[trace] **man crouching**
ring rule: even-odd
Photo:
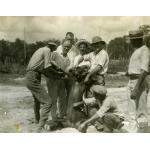
[[[117,104],[114,100],[106,95],[107,93],[107,91],[105,87],[98,85],[93,85],[95,86],[91,87],[91,90],[93,93],[94,98],[95,96],[96,102],[99,106],[99,110],[90,118],[81,124],[80,124],[79,128],[78,128],[80,132],[86,132],[88,126],[93,125],[98,121],[99,122],[103,125],[103,132],[113,132],[119,129],[123,126],[123,123],[122,123],[124,119],[121,112],[119,112]]]

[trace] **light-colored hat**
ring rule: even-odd
[[[81,39],[76,43],[76,47],[79,48],[80,44],[86,44],[89,48],[90,44],[87,40],[83,39]]]
[[[48,42],[48,45],[52,45],[57,47],[57,44],[54,42]]]
[[[143,38],[144,34],[142,30],[131,30],[133,31],[129,31],[129,38],[132,39],[136,39]]]
[[[102,38],[98,36],[94,36],[92,39],[92,43],[90,44],[94,45],[93,44],[102,42],[105,43],[104,39],[103,41]]]
[[[97,85],[95,85],[91,87],[91,91],[94,93],[101,95],[106,95],[107,93],[107,89],[103,86]]]

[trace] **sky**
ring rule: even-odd
[[[26,41],[31,43],[32,42],[43,40],[47,40],[50,38],[56,38],[60,39],[60,40],[64,38],[66,32],[70,31],[73,32],[78,39],[86,39],[90,41],[91,41],[92,37],[96,35],[97,35],[101,36],[107,43],[111,40],[116,37],[121,37],[128,34],[128,31],[136,29],[141,25],[146,24],[150,24],[150,17],[134,16],[127,16],[129,17],[121,16],[89,16],[91,17],[86,16],[82,17],[83,16],[46,16],[23,17],[12,17],[7,16],[3,17],[0,17],[0,39],[4,39],[8,40],[13,41],[17,38],[19,38],[24,39],[24,29],[25,31],[25,38]]]

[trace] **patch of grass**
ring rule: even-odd
[[[128,77],[127,77],[123,75],[112,75],[108,74],[106,77],[105,82],[106,80],[106,87],[110,88],[113,87],[120,88],[118,87],[123,87],[127,86],[128,81],[129,81]]]
[[[118,72],[126,72],[128,67],[128,60],[110,60],[109,64],[108,73],[113,73],[114,74]]]
[[[11,85],[23,85],[23,83],[15,80],[17,78],[18,78],[22,77],[23,79],[24,75],[14,74],[10,73],[12,74],[8,73],[0,73],[0,84],[3,84],[8,85],[6,84]]]

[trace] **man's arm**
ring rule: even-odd
[[[142,85],[142,84],[144,81],[149,71],[150,59],[150,53],[149,49],[143,49],[141,57],[141,64],[140,69],[141,67],[142,73],[140,75],[138,80],[135,86],[133,91],[131,93],[131,97],[132,99],[136,99],[136,97],[138,93],[139,92],[141,92],[139,90]]]
[[[149,72],[143,71],[140,75],[136,85],[135,85],[134,89],[131,93],[131,99],[136,99],[137,95],[140,91],[139,90],[142,85],[142,84],[144,81],[148,73]]]
[[[84,82],[86,82],[84,83],[88,82],[89,78],[93,75],[102,70],[104,66],[105,65],[108,58],[108,54],[103,50],[99,56],[98,57],[97,63],[95,65],[97,66],[95,68],[90,71],[90,72],[86,77]]]
[[[44,68],[42,72],[45,76],[50,77],[55,77],[60,78],[64,76],[64,72],[59,68],[55,62],[55,59],[57,54],[56,52],[52,52],[47,48],[46,50],[45,48],[44,55]]]
[[[98,72],[102,70],[102,66],[98,65],[93,69],[91,70],[92,71],[88,73],[86,77],[84,82],[86,82],[84,83],[88,82],[90,77]]]

